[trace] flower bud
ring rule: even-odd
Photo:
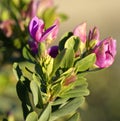
[[[86,23],[84,23],[79,25],[74,29],[73,34],[78,37],[79,37],[82,42],[85,43],[86,41]]]
[[[77,79],[77,78],[75,74],[71,75],[65,79],[64,86],[67,86],[72,83],[76,81]]]
[[[58,52],[58,46],[53,46],[49,48],[48,51],[47,51],[50,56],[54,58],[57,56]]]
[[[97,27],[95,27],[89,31],[88,40],[99,40],[99,35],[100,37],[99,31]]]

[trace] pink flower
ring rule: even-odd
[[[96,55],[96,65],[100,68],[105,68],[111,66],[113,64],[116,53],[116,40],[112,39],[114,38],[108,37],[110,38],[107,38],[104,40],[100,42],[99,43],[94,49],[93,51]]]
[[[74,29],[73,33],[74,35],[79,37],[82,42],[85,43],[86,41],[86,23],[84,23],[79,25]]]
[[[16,23],[12,20],[5,20],[7,21],[0,22],[0,28],[4,33],[6,36],[6,37],[10,37],[13,33],[12,26]]]

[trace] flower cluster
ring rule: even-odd
[[[86,47],[88,50],[89,51],[96,54],[96,62],[95,64],[100,68],[105,68],[111,66],[113,64],[116,53],[116,40],[111,37],[109,37],[101,41],[99,37],[100,36],[99,31],[97,27],[95,27],[89,31],[89,35],[87,37],[86,34],[86,23],[84,23],[76,27],[74,31],[74,35],[79,37],[81,41],[85,44],[86,44]]]
[[[87,37],[86,30],[86,23],[84,23],[79,25],[73,30],[72,34],[77,37],[78,37],[81,43],[80,52],[81,54],[86,53],[95,53],[96,55],[96,63],[94,64],[100,68],[105,68],[110,66],[113,64],[116,53],[116,40],[111,37],[109,37],[103,40],[100,40],[100,35],[99,31],[97,27],[95,27],[89,31],[89,33]],[[44,28],[44,23],[42,19],[39,19],[35,16],[31,21],[29,25],[29,31],[32,38],[32,42],[30,39],[29,44],[31,49],[34,54],[37,54],[38,52],[38,43],[41,42],[47,42],[48,40],[52,40],[56,39],[58,32],[59,28],[59,24],[58,20],[55,21],[53,25],[46,30]],[[59,47],[57,46],[52,46],[52,47],[48,49],[48,54],[52,56],[51,57],[55,58],[57,56]]]

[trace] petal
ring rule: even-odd
[[[56,25],[54,25],[50,27],[43,33],[41,40],[40,39],[41,42],[46,40],[50,33],[52,32]]]
[[[74,29],[73,33],[74,35],[79,37],[84,44],[86,41],[86,23],[82,23],[84,24],[81,24]]]
[[[34,40],[39,41],[40,37],[41,38],[44,27],[44,23],[42,19],[38,19],[36,16],[34,17],[33,18],[30,22],[29,27],[29,31],[31,36]],[[37,35],[36,33],[37,31]]]
[[[112,65],[114,61],[114,59],[111,55],[110,53],[106,53],[106,59],[104,67],[108,67]]]
[[[102,41],[103,44],[107,46],[106,51],[110,51],[109,52],[113,57],[115,57],[117,51],[116,48],[116,40],[114,40],[114,39],[110,37],[105,39]]]
[[[115,55],[116,53],[116,40],[110,39],[112,38],[108,38],[104,40],[100,42],[100,43],[94,50],[95,55],[96,53],[96,65],[100,67],[101,68],[105,68],[111,66],[113,64]]]
[[[99,40],[99,35],[100,37],[99,31],[97,27],[95,27],[89,31],[88,40]]]
[[[101,48],[97,47],[99,48],[95,48],[97,49],[93,52],[96,54],[96,65],[101,68],[104,68],[106,56],[103,49],[102,51]]]
[[[53,40],[57,38],[58,30],[59,32],[59,27],[60,23],[58,19],[56,19],[54,23],[55,27],[53,28],[51,32],[47,38],[47,39],[52,40]]]

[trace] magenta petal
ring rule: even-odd
[[[54,25],[50,27],[44,32],[40,41],[45,41],[51,32],[52,32],[56,25]]]
[[[47,51],[50,56],[54,58],[58,55],[58,46],[53,46],[49,48],[48,51]]]
[[[56,19],[54,23],[54,25],[56,25],[51,32],[48,37],[49,40],[53,40],[57,38],[57,36],[59,29],[59,24],[60,24],[58,19]]]
[[[84,24],[81,24],[74,29],[73,33],[74,35],[79,37],[84,44],[86,41],[86,23],[82,23]]]
[[[35,41],[39,41],[40,37],[41,38],[44,26],[44,23],[42,19],[38,19],[36,16],[34,17],[33,18],[30,22],[29,27],[29,31],[31,36]]]
[[[114,58],[116,54],[116,40],[113,40],[112,38],[108,38],[104,40],[99,43],[99,45],[97,45],[97,46],[94,50],[93,52],[96,54],[96,65],[101,68],[105,68],[111,66],[114,61]]]

